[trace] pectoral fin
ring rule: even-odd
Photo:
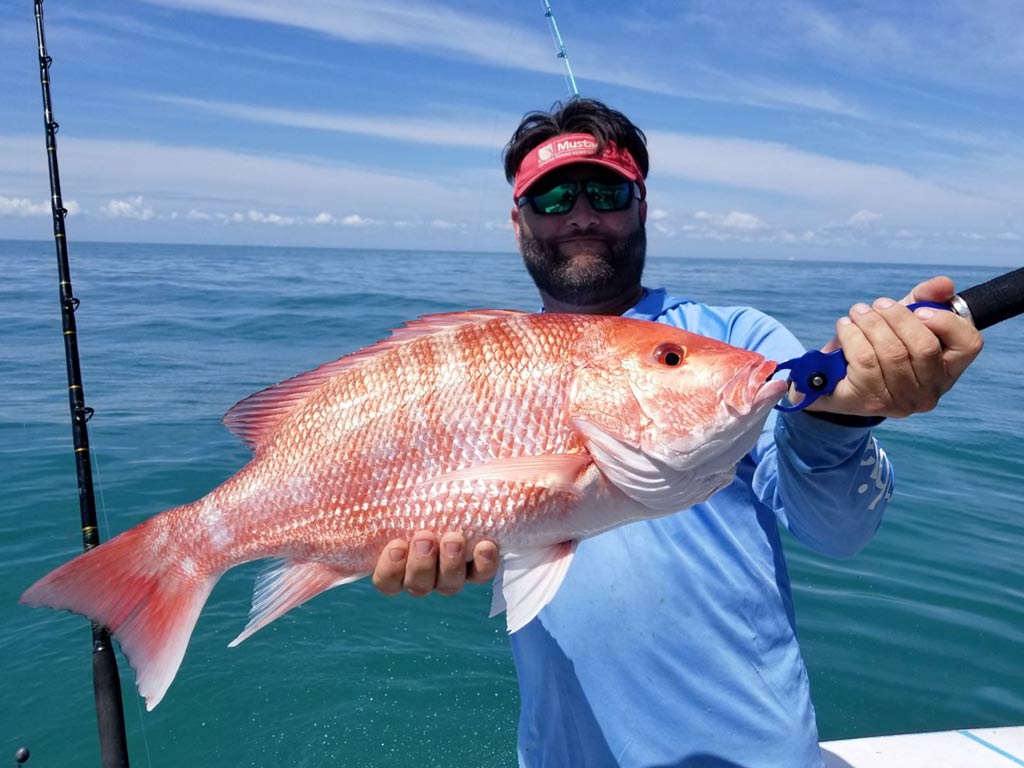
[[[516,632],[531,621],[554,597],[564,579],[577,547],[577,541],[566,541],[552,547],[525,550],[521,552],[511,552],[504,555],[500,572],[495,580],[491,611],[492,617],[505,610],[509,634]]]
[[[572,454],[559,454],[502,459],[457,470],[432,478],[424,484],[432,485],[449,482],[481,480],[488,481],[509,482],[542,487],[579,496],[579,490],[576,484],[581,474],[593,461],[587,453]]]

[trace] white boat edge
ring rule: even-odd
[[[1024,725],[992,728],[974,728],[948,731],[873,737],[823,742],[821,747],[825,768],[933,768],[1010,768],[1024,765]]]

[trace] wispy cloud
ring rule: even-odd
[[[505,191],[497,185],[481,183],[478,188],[448,183],[443,172],[429,175],[390,173],[322,158],[299,158],[204,147],[115,139],[82,139],[66,137],[61,144],[62,178],[67,189],[112,190],[107,199],[90,201],[89,206],[106,205],[109,199],[132,202],[142,194],[151,206],[190,208],[209,211],[212,204],[231,209],[277,210],[289,214],[298,207],[314,214],[322,210],[323,200],[330,200],[340,208],[395,211],[408,209],[414,204],[419,212],[478,211],[481,191],[504,207]],[[0,177],[45,177],[47,167],[34,137],[0,136]]]
[[[558,65],[544,31],[502,22],[467,11],[464,7],[425,2],[410,3],[393,0],[308,0],[298,3],[275,0],[145,0],[152,4],[180,10],[187,10],[299,28],[353,43],[387,45],[481,62],[501,67],[516,66],[547,72],[558,72]]]
[[[252,46],[230,44],[221,39],[207,39],[197,34],[190,34],[163,24],[150,22],[124,12],[115,13],[103,12],[87,6],[61,8],[60,25],[74,26],[74,37],[80,37],[84,32],[90,44],[102,43],[114,46],[124,46],[125,39],[215,52],[222,56],[243,57],[279,64],[308,67],[318,65],[317,59],[292,56]]]
[[[479,222],[491,220],[508,209],[507,193],[495,168],[479,168],[477,184],[466,183],[467,168],[433,172],[428,175],[386,173],[318,157],[296,158],[191,146],[168,145],[151,142],[65,138],[61,146],[62,174],[65,189],[84,190],[77,234],[105,238],[120,232],[140,233],[143,226],[165,238],[178,227],[179,237],[196,237],[202,232],[217,239],[259,231],[276,240],[275,232],[294,232],[307,240],[331,229],[353,233],[403,232],[413,239],[416,232],[435,237],[490,232]],[[35,137],[0,137],[0,178],[27,177],[45,178],[46,166]],[[0,196],[0,219],[47,215],[48,204],[15,195]],[[499,245],[509,247],[512,241],[504,232]],[[68,208],[79,212],[79,203],[69,203]]]
[[[843,70],[883,75],[890,82],[904,79],[902,75],[959,86],[1006,91],[1020,83],[1024,53],[1024,17],[1016,0],[937,0],[931,3],[908,5],[875,0],[842,4],[815,3],[804,0],[783,0],[769,5],[742,0],[695,0],[676,16],[680,24],[701,30],[715,45],[733,48],[755,44],[765,62],[809,60]],[[985,73],[990,77],[977,81]]]
[[[1012,231],[974,231],[945,228],[915,228],[883,227],[877,225],[878,216],[868,211],[860,211],[848,217],[847,222],[803,227],[771,224],[755,213],[740,211],[722,213],[701,211],[676,215],[664,209],[658,209],[651,225],[657,236],[668,241],[683,240],[723,245],[734,244],[786,249],[782,252],[826,253],[833,258],[841,258],[846,254],[869,250],[936,255],[970,252],[1007,255],[1023,239],[1019,233]]]
[[[302,111],[164,95],[149,95],[150,99],[243,121],[394,139],[412,143],[483,148],[497,150],[501,148],[511,130],[518,122],[518,115],[490,115],[475,122],[465,115],[444,117],[365,115]]]
[[[694,214],[694,218],[700,221],[709,222],[719,228],[747,231],[764,229],[768,226],[763,220],[754,214],[738,211],[731,211],[723,215],[717,215],[703,211],[699,211]]]
[[[919,220],[926,218],[998,217],[1008,212],[1007,206],[993,201],[980,191],[970,192],[940,182],[914,176],[902,170],[869,163],[859,163],[805,151],[777,143],[720,137],[652,132],[648,134],[657,176],[688,179],[736,188],[754,190],[884,212],[888,215]]]

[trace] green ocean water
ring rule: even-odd
[[[82,305],[77,315],[87,403],[97,411],[89,426],[103,539],[163,509],[200,497],[246,463],[249,453],[219,421],[233,403],[259,389],[374,341],[402,322],[424,313],[483,307],[537,308],[536,295],[516,255],[80,243],[72,247],[72,278]],[[885,424],[877,431],[896,468],[897,492],[878,537],[857,558],[842,562],[823,559],[787,541],[799,626],[823,739],[912,731],[1024,723],[1024,387],[1024,318],[987,330],[983,356],[935,412]],[[170,693],[155,711],[146,714],[126,661],[121,657],[132,766],[514,766],[518,694],[501,618],[488,619],[489,587],[471,587],[455,598],[384,598],[365,581],[323,594],[231,650],[225,646],[244,627],[257,563],[229,571],[213,592]],[[22,744],[34,753],[28,766],[98,765],[98,750],[92,706],[89,625],[79,617],[16,605],[18,596],[32,581],[79,551],[78,507],[52,243],[0,242],[0,389],[0,604],[3,675],[0,685],[0,766]],[[1001,269],[770,261],[742,262],[651,257],[647,282],[709,303],[754,305],[786,323],[810,347],[830,337],[833,321],[855,301],[902,293],[925,276],[946,272],[963,288],[998,274]]]

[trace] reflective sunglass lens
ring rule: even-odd
[[[599,182],[586,182],[586,194],[591,205],[595,210],[603,212],[618,211],[626,209],[632,201],[633,184],[629,182],[616,183],[612,184]]]
[[[567,213],[574,205],[579,193],[579,184],[572,182],[557,185],[548,191],[531,196],[531,203],[535,212],[546,215]]]

